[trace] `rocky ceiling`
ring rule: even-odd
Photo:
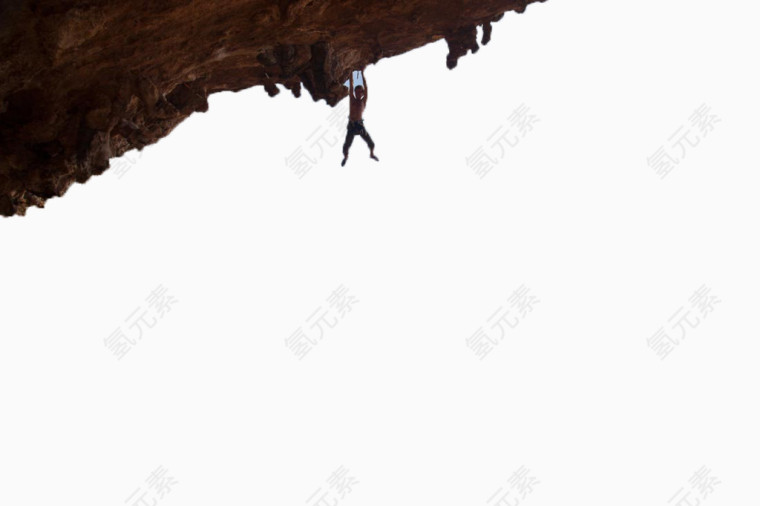
[[[0,0],[0,216],[24,215],[29,206],[43,207],[47,198],[62,196],[74,182],[82,183],[108,169],[110,159],[158,141],[192,113],[208,110],[208,94],[228,90],[237,91],[261,84],[270,95],[276,95],[280,84],[298,97],[304,87],[315,101],[323,99],[332,107],[348,93],[342,84],[351,71],[444,38],[448,44],[447,67],[454,68],[459,57],[478,50],[477,26],[483,26],[481,44],[489,41],[493,24],[507,11],[523,12],[531,1],[525,0],[87,0]]]

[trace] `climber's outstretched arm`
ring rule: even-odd
[[[351,98],[351,99],[355,99],[354,90],[353,71],[351,71],[350,74],[350,79],[349,94]]]
[[[367,81],[364,75],[364,72],[362,68],[361,73],[361,75],[364,87],[364,94],[363,101],[366,103],[368,95],[368,90]]]

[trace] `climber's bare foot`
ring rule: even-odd
[[[349,155],[345,155],[341,163],[341,166],[345,166],[348,156]]]
[[[370,158],[375,159],[373,160],[379,161],[378,157],[373,153],[370,153]]]

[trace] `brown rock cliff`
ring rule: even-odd
[[[476,26],[483,25],[483,45],[491,38],[491,23],[500,19],[506,11],[524,12],[529,0],[245,0],[0,0],[0,216],[23,215],[30,204],[43,207],[47,198],[62,196],[74,181],[81,183],[107,170],[111,158],[158,141],[193,112],[208,110],[208,94],[262,85],[271,96],[278,94],[278,83],[300,96],[302,85],[316,101],[323,99],[332,107],[348,93],[342,84],[351,71],[444,38],[450,47],[446,65],[453,69],[461,56],[478,50]]]

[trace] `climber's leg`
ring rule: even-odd
[[[353,127],[353,122],[349,121],[347,128],[347,132],[343,148],[344,157],[341,163],[343,167],[347,161],[349,149],[351,146],[356,132]]]
[[[375,156],[374,151],[375,144],[364,126],[362,121],[361,129],[359,133],[362,138],[367,144],[370,149],[370,157],[378,162],[380,160]]]

